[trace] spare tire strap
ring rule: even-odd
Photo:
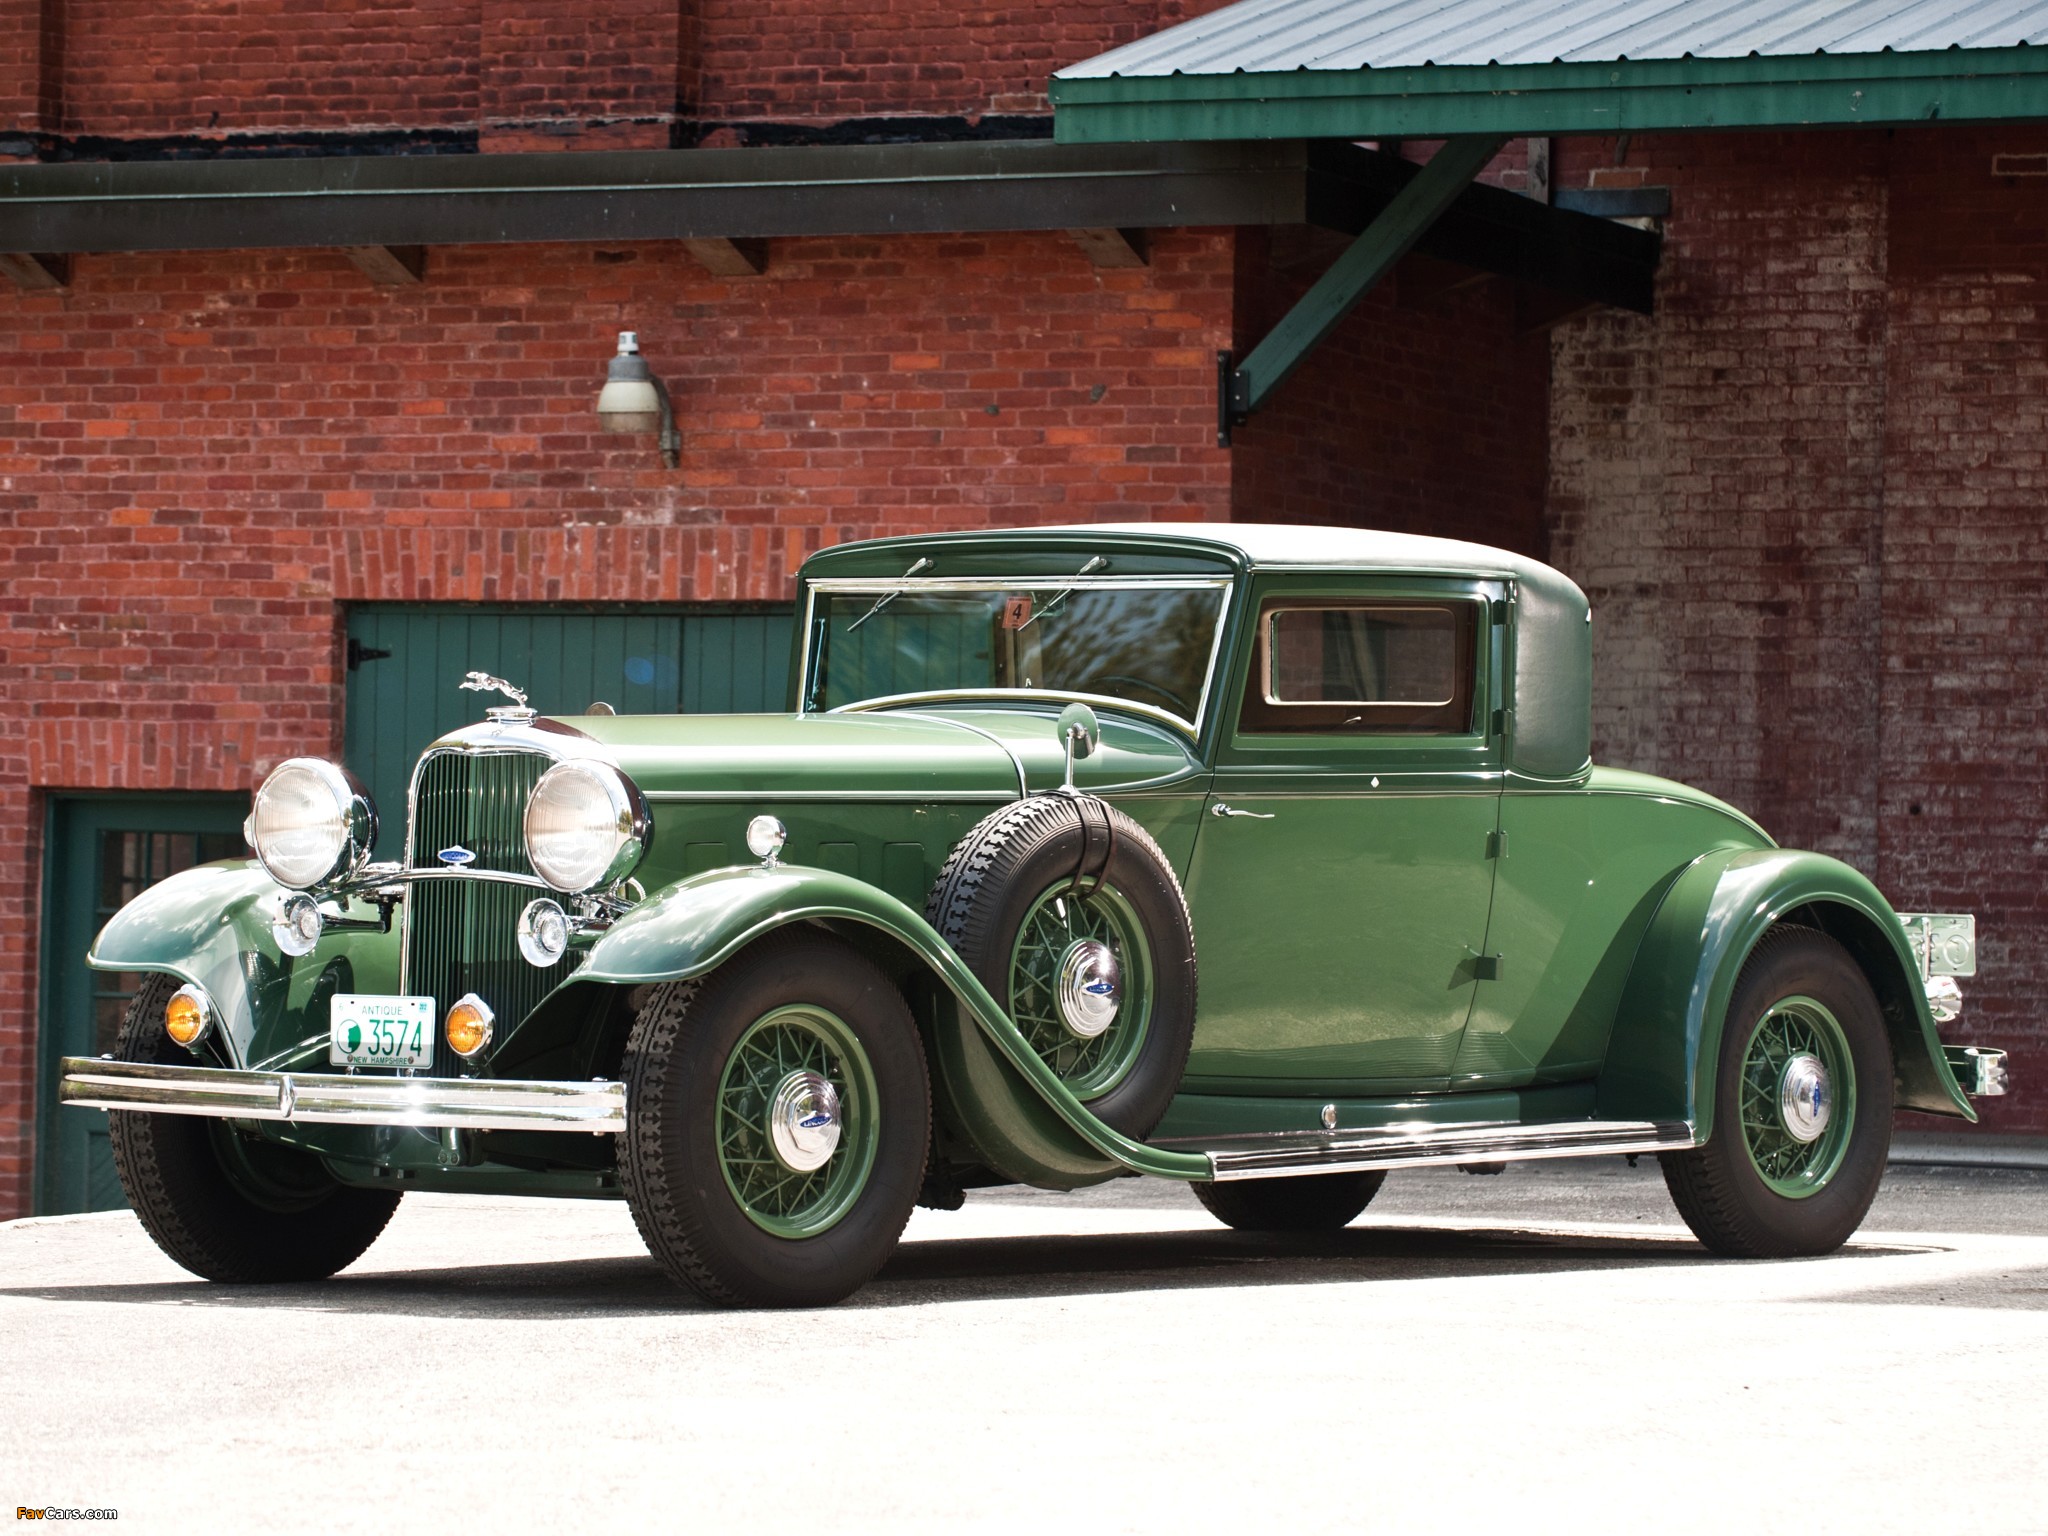
[[[1081,899],[1091,898],[1101,890],[1115,846],[1114,822],[1106,804],[1094,796],[1075,796],[1074,800],[1082,834],[1082,843],[1073,878],[1067,892]],[[1081,887],[1092,878],[1086,889]]]

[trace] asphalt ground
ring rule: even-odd
[[[1895,1167],[1864,1230],[1843,1253],[1820,1260],[1745,1264],[1708,1258],[1676,1221],[1653,1160],[1514,1165],[1501,1176],[1401,1173],[1351,1230],[1311,1239],[1254,1238],[1222,1230],[1178,1187],[1134,1179],[1072,1197],[993,1191],[954,1213],[918,1212],[899,1256],[851,1303],[808,1314],[727,1313],[698,1306],[663,1279],[618,1204],[410,1197],[381,1241],[351,1271],[320,1285],[238,1290],[198,1283],[161,1256],[126,1212],[0,1226],[0,1505],[118,1510],[120,1529],[234,1531],[804,1530],[1260,1531],[1294,1524],[1362,1530],[1576,1529],[2040,1532],[2048,1518],[2048,1173]]]

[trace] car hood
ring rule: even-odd
[[[551,747],[572,755],[585,750],[615,763],[645,791],[773,797],[786,794],[978,799],[1055,788],[1062,782],[1064,757],[1057,738],[1055,708],[952,708],[802,715],[577,716],[552,721]],[[1076,784],[1096,792],[1172,781],[1191,776],[1198,769],[1189,744],[1163,727],[1104,713],[1102,749],[1077,767]]]

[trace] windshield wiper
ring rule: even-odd
[[[1049,602],[1017,628],[1020,632],[1053,613],[1077,588],[1068,587],[1057,591]],[[1105,556],[1093,556],[1074,574],[1078,577],[1087,575],[1109,563]]]
[[[860,627],[900,595],[900,590],[885,593],[858,619],[848,626],[847,632],[849,634]],[[929,558],[919,558],[904,574],[903,580],[914,576],[933,563]]]

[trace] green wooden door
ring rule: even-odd
[[[126,1005],[141,982],[139,974],[92,971],[83,960],[97,931],[116,910],[148,886],[193,864],[247,855],[240,828],[249,807],[248,797],[231,795],[53,797],[47,823],[38,1099],[39,1140],[37,1210],[44,1214],[120,1208],[125,1202],[113,1170],[104,1111],[57,1107],[56,1064],[63,1056],[110,1054]]]
[[[368,786],[380,810],[379,858],[400,856],[409,773],[423,748],[439,735],[482,718],[483,709],[506,700],[459,689],[465,673],[482,669],[526,691],[530,705],[545,714],[582,714],[597,700],[622,713],[761,712],[785,709],[793,620],[790,605],[613,609],[379,604],[353,607],[348,620],[349,659],[344,761]]]

